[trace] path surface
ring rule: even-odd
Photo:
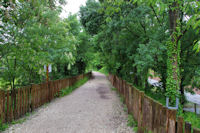
[[[132,133],[132,129],[127,126],[127,113],[123,112],[123,107],[119,99],[119,98],[115,92],[111,90],[111,85],[104,75],[93,71],[94,78],[76,90],[71,94],[62,98],[58,98],[49,104],[45,107],[41,107],[36,113],[30,116],[26,121],[21,124],[14,125],[9,128],[5,133],[64,133]]]

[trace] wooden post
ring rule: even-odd
[[[185,133],[191,133],[191,124],[187,122],[185,122]]]
[[[6,115],[7,117],[6,121],[9,122],[10,120],[10,112],[9,109],[10,111],[9,106],[10,106],[9,101],[9,91],[7,91],[7,106]]]
[[[20,89],[18,89],[18,91],[17,98],[18,96],[17,101],[17,118],[21,117],[20,116]]]
[[[196,115],[197,113],[197,105],[198,104],[194,103],[194,109]]]
[[[195,128],[193,129],[193,133],[200,133],[200,130]]]
[[[183,129],[184,119],[181,117],[178,118],[177,132],[178,133],[183,133]]]
[[[6,95],[5,97],[5,92],[4,90],[2,95],[3,99],[3,115],[2,122],[5,123],[6,112],[5,111],[5,99]]]
[[[0,90],[0,120],[2,123],[3,113],[3,105],[2,102],[3,104],[3,99],[2,92],[4,91]],[[1,123],[0,122],[0,124],[1,124]]]
[[[47,84],[46,82],[47,86],[47,99],[50,103],[50,88],[48,84],[49,82],[49,69],[47,64],[46,69],[46,80]]]

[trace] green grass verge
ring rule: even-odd
[[[0,120],[0,132],[4,131],[8,128],[9,128],[10,125],[20,124],[26,121],[28,117],[29,117],[31,113],[26,113],[24,117],[17,120],[15,120],[10,123],[2,123]],[[35,112],[32,112],[33,115]]]
[[[90,78],[86,77],[78,81],[72,86],[66,88],[60,91],[60,97],[66,96],[67,95],[71,93],[77,88],[78,88],[87,82],[89,79]]]
[[[103,69],[102,67],[99,71],[98,69],[98,72],[105,74],[107,77],[109,73],[108,72],[104,66]]]
[[[4,131],[10,126],[6,123],[2,123],[2,121],[0,121],[0,132]]]
[[[132,114],[130,114],[129,113],[128,118],[127,126],[132,127],[134,132],[137,132],[138,129],[138,125],[137,121],[135,121]]]

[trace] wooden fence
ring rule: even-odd
[[[108,77],[112,84],[117,89],[120,94],[124,96],[125,100],[125,104],[126,104],[128,108],[128,112],[133,114],[134,119],[137,120],[138,124],[138,133],[145,133],[150,131],[154,133],[191,133],[192,131],[193,130],[193,133],[200,133],[199,129],[191,129],[191,124],[187,122],[186,121],[185,123],[183,118],[178,118],[178,121],[176,118],[176,110],[172,110],[167,108],[151,98],[146,95],[142,92],[118,77],[110,74],[109,77]]]
[[[92,74],[90,71],[89,73],[80,75],[73,77],[65,79],[50,81],[48,83],[36,84],[13,90],[6,91],[0,90],[0,119],[2,123],[11,122],[11,121],[19,118],[29,112],[31,112],[42,105],[49,102],[57,96],[58,96],[60,91],[65,88],[73,85],[78,81],[83,78],[86,77],[90,78]]]

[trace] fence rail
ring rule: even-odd
[[[109,76],[108,77],[112,84],[117,89],[120,94],[124,96],[125,100],[125,104],[126,104],[128,108],[128,112],[133,114],[134,119],[137,120],[138,124],[138,133],[144,133],[150,131],[156,133],[185,133],[191,133],[193,129],[193,132],[194,133],[200,133],[200,129],[194,129],[191,128],[191,124],[187,122],[184,122],[184,119],[180,117],[176,121],[176,110],[169,109],[159,103],[146,95],[141,91],[137,89],[120,78],[114,75],[109,74]]]
[[[48,83],[36,84],[13,90],[6,91],[0,90],[0,119],[2,123],[11,122],[11,121],[19,118],[29,112],[31,112],[42,105],[49,102],[57,96],[58,96],[60,91],[65,88],[73,85],[78,81],[83,78],[88,77],[90,78],[92,74],[90,71],[89,73],[80,75],[73,77],[65,79],[50,81]]]

